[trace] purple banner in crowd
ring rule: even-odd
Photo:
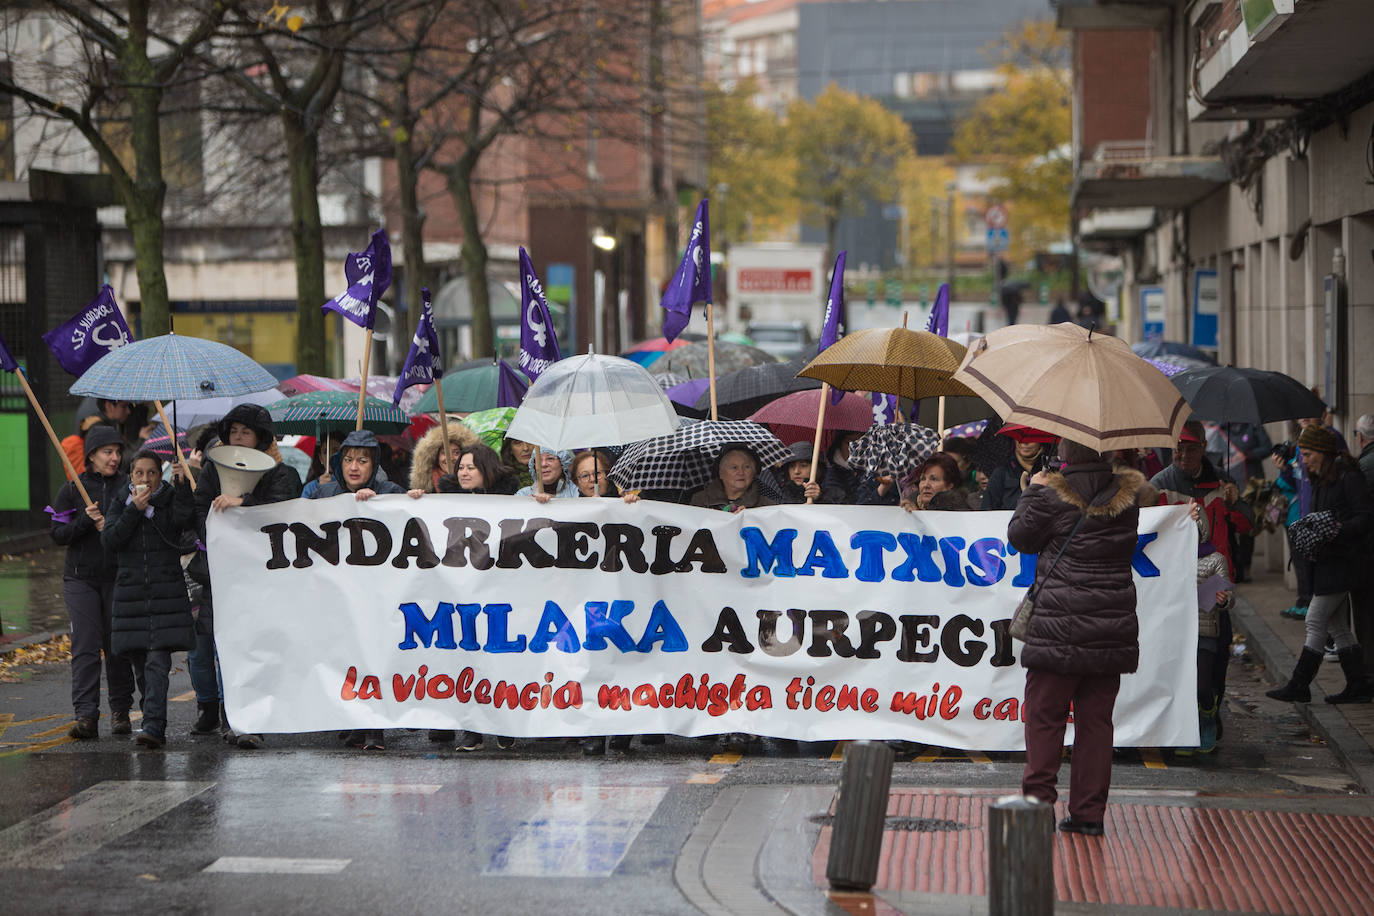
[[[383,228],[374,233],[366,250],[356,253],[350,252],[345,260],[345,274],[349,285],[346,291],[323,305],[321,311],[334,311],[361,328],[372,329],[375,323],[376,305],[382,295],[389,287],[391,280],[391,254],[388,236]]]
[[[940,286],[925,330],[943,337],[948,337],[950,299],[950,287],[945,283]]]
[[[441,357],[438,338],[434,326],[430,290],[422,286],[422,304],[421,315],[393,397],[393,404],[398,404],[403,392],[414,385],[432,383],[442,372]]]
[[[665,311],[663,322],[663,336],[671,343],[690,322],[692,310],[697,304],[712,303],[708,199],[703,199],[699,205],[684,256],[661,301],[661,306]]]
[[[559,349],[546,297],[526,251],[522,246],[519,250],[522,308],[521,347],[518,359],[521,370],[532,380],[536,380],[551,364],[562,358]]]
[[[497,407],[519,407],[528,388],[528,384],[520,377],[519,373],[503,360],[498,360],[498,369]]]
[[[18,364],[15,358],[9,350],[2,336],[0,336],[0,371],[6,371],[13,372],[18,369]]]
[[[832,272],[832,276],[817,353],[822,352],[838,340],[840,329],[845,319],[844,275],[847,252],[842,250],[837,256]],[[838,404],[845,392],[839,389],[831,389],[831,404]]]
[[[107,283],[84,310],[63,324],[42,336],[64,370],[75,376],[80,376],[106,354],[119,347],[132,342],[132,335],[114,298],[112,289]]]

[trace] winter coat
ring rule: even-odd
[[[1021,658],[1024,667],[1066,674],[1103,675],[1131,673],[1137,669],[1139,655],[1136,592],[1132,574],[1139,513],[1135,495],[1145,479],[1138,472],[1127,470],[1115,474],[1105,462],[1068,465],[1062,473],[1052,473],[1048,485],[1031,484],[1023,493],[1008,527],[1008,541],[1018,552],[1038,554],[1037,580],[1041,585]],[[1046,574],[1082,515],[1086,516],[1051,575]]]
[[[571,451],[556,451],[562,464],[563,474],[551,496],[555,498],[575,498],[579,496],[580,492],[571,479],[571,466],[574,455]],[[537,458],[542,457],[543,451],[536,451],[531,456],[528,462],[529,469],[533,478],[539,474],[535,463]],[[533,495],[535,491],[532,484],[516,491],[515,495],[520,496]]]
[[[516,491],[515,481],[509,475],[503,475],[489,487],[466,489],[460,486],[455,476],[445,475],[439,479],[437,492],[445,494],[507,495],[513,495]]]
[[[355,431],[349,433],[330,460],[331,470],[331,480],[319,485],[311,498],[327,498],[363,489],[371,489],[378,495],[402,493],[406,492],[404,488],[389,480],[380,463],[381,449],[374,434],[367,430]],[[373,471],[371,477],[355,490],[350,490],[344,482],[342,471],[342,456],[349,448],[366,448],[371,450],[373,458]]]
[[[1374,443],[1365,446],[1358,458],[1358,463],[1360,470],[1364,477],[1368,488],[1374,494]]]
[[[439,492],[439,480],[443,473],[439,464],[443,434],[443,428],[437,425],[424,434],[415,446],[412,456],[410,472],[410,488],[422,490],[427,493]],[[463,448],[480,442],[478,435],[466,426],[457,422],[450,422],[448,426],[448,440],[451,445]]]
[[[1362,587],[1367,582],[1370,558],[1367,539],[1374,530],[1374,501],[1358,469],[1350,465],[1347,459],[1337,464],[1335,473],[1329,479],[1313,482],[1313,512],[1332,511],[1340,522],[1340,530],[1335,540],[1324,546],[1313,564],[1311,584],[1313,595],[1337,594]]]
[[[67,481],[59,490],[53,501],[52,539],[57,545],[67,547],[63,577],[95,584],[114,582],[116,571],[115,557],[103,545],[94,521],[86,514],[85,505],[73,481]],[[127,477],[119,473],[107,478],[91,470],[79,473],[79,478],[94,503],[107,518],[109,505],[116,493],[127,489]]]
[[[195,626],[181,561],[194,520],[193,498],[188,482],[163,483],[148,503],[153,512],[151,519],[133,505],[127,486],[112,499],[101,541],[116,557],[118,569],[115,581],[111,643],[114,654],[156,650],[179,651],[195,647]]]
[[[821,481],[822,490],[842,494],[839,504],[856,505],[897,505],[899,501],[899,488],[894,484],[885,495],[878,493],[879,482],[876,476],[832,462],[827,467]]]
[[[1022,492],[1021,485],[1022,476],[1025,468],[1013,457],[1010,463],[996,467],[989,476],[982,498],[981,510],[1012,510],[1016,508]]]
[[[1235,507],[1227,507],[1222,492],[1223,484],[1211,463],[1204,457],[1198,477],[1191,478],[1175,464],[1171,464],[1153,477],[1149,483],[1159,491],[1159,505],[1173,505],[1184,504],[1196,499],[1201,503],[1211,531],[1210,541],[1217,550],[1224,555],[1231,573],[1230,577],[1234,580],[1234,568],[1230,545],[1232,532],[1247,533],[1253,528],[1253,516],[1247,504],[1238,501]]]
[[[690,505],[727,511],[731,511],[735,508],[751,508],[775,505],[774,501],[760,493],[757,479],[738,499],[730,500],[726,497],[724,485],[718,478],[709,482],[704,489],[693,495],[690,501]]]

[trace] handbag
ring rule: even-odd
[[[1313,561],[1318,559],[1323,548],[1336,539],[1340,531],[1340,523],[1334,512],[1327,510],[1310,513],[1295,521],[1288,529],[1293,548],[1298,554],[1308,560]]]
[[[1026,641],[1036,599],[1044,581],[1037,579],[1027,590],[1026,594],[1015,609],[1008,631],[1011,637],[1019,641]],[[1068,545],[1086,518],[1086,514],[1082,514],[1047,570],[1045,576],[1046,581],[1053,572]]]

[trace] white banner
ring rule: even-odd
[[[295,732],[372,727],[459,729],[514,736],[737,732],[801,739],[903,739],[963,749],[1022,750],[1020,645],[1006,635],[1009,617],[1034,575],[1034,557],[1018,555],[1004,540],[1010,512],[904,512],[897,508],[788,506],[727,513],[648,501],[628,505],[613,499],[535,500],[495,496],[380,497],[361,503],[348,495],[212,513],[208,535],[216,636],[229,718],[249,732]],[[1196,530],[1183,507],[1142,510],[1135,563],[1141,650],[1139,672],[1124,678],[1115,713],[1117,746],[1196,745]]]

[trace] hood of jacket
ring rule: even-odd
[[[270,447],[275,445],[274,425],[270,413],[261,405],[245,403],[233,406],[216,425],[216,431],[222,444],[229,444],[229,432],[234,422],[238,422],[254,430],[257,436],[257,450],[268,452]]]
[[[569,495],[576,496],[581,495],[571,478],[571,467],[574,456],[571,451],[561,450],[555,452],[561,462],[563,473],[558,485],[554,492],[555,496],[562,494],[570,488],[573,492]],[[527,465],[533,481],[539,477],[536,461],[546,450],[541,449],[532,453]],[[532,482],[529,488],[534,487]]]
[[[434,492],[434,472],[439,469],[439,460],[443,435],[443,427],[436,425],[424,434],[416,445],[412,453],[410,488]],[[480,442],[478,435],[466,426],[456,421],[448,424],[448,442],[452,445],[461,448]]]
[[[376,488],[375,484],[389,479],[380,464],[381,447],[374,433],[368,430],[354,430],[348,434],[340,446],[331,457],[330,461],[333,478],[343,490],[347,490],[342,471],[342,454],[346,448],[365,448],[371,450],[373,461],[373,471],[371,477],[358,488]]]

